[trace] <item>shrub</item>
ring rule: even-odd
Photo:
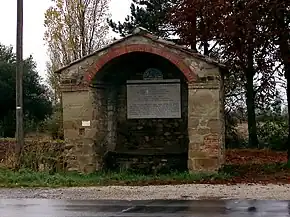
[[[246,140],[241,136],[243,135],[239,135],[237,128],[238,121],[236,117],[230,113],[226,113],[225,116],[225,144],[227,149],[230,148],[230,149],[239,148],[245,148],[246,146]]]
[[[52,115],[47,119],[40,124],[38,128],[38,131],[45,133],[55,140],[58,139],[64,139],[63,129],[62,122],[62,114],[60,109],[56,109]]]
[[[269,120],[265,122],[258,124],[258,135],[260,144],[260,148],[269,148],[275,150],[286,150],[287,135],[288,129],[288,124],[284,121],[278,121],[280,120],[274,121]]]
[[[65,164],[63,155],[65,146],[63,141],[53,141],[31,140],[25,140],[25,145],[24,145],[20,161],[22,168],[30,169],[34,171],[46,171],[50,172],[63,171],[65,170]],[[12,138],[6,139],[0,139],[0,162],[2,167],[13,169],[15,165],[16,160],[15,151],[16,140]]]

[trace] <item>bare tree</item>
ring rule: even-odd
[[[47,81],[54,93],[53,97],[55,104],[62,104],[59,79],[57,75],[53,72],[57,69],[71,62],[89,54],[108,43],[110,40],[108,36],[109,32],[109,26],[106,20],[110,17],[109,10],[109,0],[51,0],[53,4],[45,13],[44,27],[46,28],[44,38],[47,44],[48,48],[49,61],[47,63]],[[59,126],[62,128],[62,114],[60,114]]]
[[[108,43],[109,39],[108,40],[109,27],[106,20],[110,17],[109,11],[108,0],[53,0],[54,4],[46,11],[44,24],[46,28],[44,38],[48,45],[51,58],[55,65],[62,66],[91,53],[96,49]]]

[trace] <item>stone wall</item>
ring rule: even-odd
[[[216,171],[224,162],[224,132],[223,101],[223,92],[221,86],[222,82],[218,76],[216,79],[209,81],[200,81],[190,85],[189,87],[188,112],[188,126],[189,140],[188,163],[188,167],[190,171]]]
[[[79,91],[63,92],[63,110],[64,130],[64,134],[66,145],[65,156],[68,164],[67,166],[69,171],[93,172],[103,167],[102,166],[102,156],[104,152],[103,148],[105,141],[105,137],[107,134],[107,114],[105,94],[103,88],[99,87],[88,90],[90,91]],[[83,126],[83,121],[87,122],[89,121],[90,125]]]
[[[163,167],[167,167],[174,164],[173,161],[179,161],[172,169],[182,169],[177,166],[186,164],[187,158],[184,154],[187,153],[188,147],[187,118],[187,84],[181,84],[182,90],[182,119],[127,119],[127,109],[126,86],[122,86],[118,95],[116,124],[116,143],[115,148],[113,151],[117,153],[116,157],[120,157],[115,161],[120,168],[139,168],[141,171],[147,161],[148,167],[155,168],[162,166]],[[166,158],[167,153],[168,155],[178,156],[177,160],[172,157]],[[160,161],[160,154],[163,154],[163,161]],[[155,162],[159,162],[157,166]]]
[[[168,173],[174,171],[187,171],[187,152],[181,153],[162,153],[148,154],[146,155],[143,153],[138,154],[138,153],[131,154],[127,153],[109,152],[105,160],[105,164],[111,169],[116,171],[120,171],[124,170],[125,171],[136,172],[145,174],[164,173]]]
[[[181,95],[181,101],[182,117],[179,119],[127,119],[127,109],[126,86],[122,86],[122,90],[118,96],[117,123],[117,131],[116,152],[134,152],[146,154],[161,153],[182,153],[187,152],[188,144],[187,121],[187,84],[182,82],[181,86],[182,90]]]

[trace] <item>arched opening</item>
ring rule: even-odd
[[[177,66],[172,63],[168,60],[161,56],[155,54],[144,52],[134,52],[125,54],[113,59],[108,62],[97,72],[95,74],[91,81],[93,85],[95,81],[99,81],[101,80],[105,82],[109,81],[110,83],[115,82],[123,82],[127,80],[136,80],[143,79],[143,74],[147,69],[152,68],[157,69],[162,72],[164,76],[163,79],[180,79],[185,82],[187,82],[187,79]]]
[[[94,78],[96,73],[97,73],[109,62],[122,56],[123,55],[133,53],[146,53],[155,54],[156,56],[160,56],[166,59],[178,68],[184,75],[189,82],[192,82],[196,80],[196,75],[185,62],[184,62],[182,57],[177,55],[173,52],[169,51],[165,48],[161,48],[150,46],[152,45],[140,44],[130,44],[132,45],[119,46],[121,47],[112,48],[109,52],[104,54],[100,56],[96,64],[91,69],[87,71],[86,78],[88,80],[89,84],[93,78]]]
[[[98,105],[102,105],[104,120],[104,128],[106,132],[104,147],[104,152],[107,154],[104,160],[106,167],[112,169],[130,169],[147,172],[163,172],[175,170],[187,170],[188,142],[188,80],[178,67],[167,59],[155,54],[143,52],[132,52],[127,54],[121,55],[107,62],[94,76],[91,81],[92,91],[96,93],[96,100]],[[135,103],[140,103],[137,111],[131,109],[136,109]],[[166,97],[166,91],[171,92]]]

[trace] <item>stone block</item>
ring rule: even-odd
[[[208,120],[208,124],[207,126],[209,127],[210,131],[212,134],[216,134],[221,133],[222,125],[222,123],[220,119],[210,119]]]
[[[206,117],[210,118],[211,117],[215,118],[219,117],[220,108],[219,97],[219,90],[201,89],[189,89],[188,104],[188,117],[191,118],[191,117],[196,118]]]
[[[220,144],[218,143],[213,143],[209,144],[205,143],[203,146],[202,145],[200,150],[204,152],[208,153],[208,156],[213,157],[219,157],[221,155],[220,148]]]
[[[208,135],[210,133],[211,129],[208,127],[200,127],[197,129],[197,133],[200,135]]]
[[[219,159],[215,158],[191,158],[193,159],[189,159],[188,163],[188,167],[190,172],[194,172],[198,171],[205,172],[212,172],[216,171],[220,168],[220,164]]]
[[[189,130],[188,137],[190,142],[189,143],[189,147],[191,143],[192,144],[202,144],[204,140],[204,136],[202,135],[197,134],[195,133],[191,133]]]
[[[188,146],[188,150],[196,151],[200,150],[200,146],[203,144],[200,142],[190,142]]]
[[[188,155],[189,159],[202,158],[204,158],[208,157],[208,152],[200,151],[197,149],[193,150],[195,149],[189,149],[188,151]]]
[[[64,128],[64,137],[68,139],[75,139],[79,138],[79,130],[77,129],[68,129]]]
[[[70,165],[69,164],[67,171],[70,172],[80,172],[79,168],[78,167],[74,167]]]
[[[78,92],[67,92],[63,93],[62,98],[63,96],[63,104],[64,106],[68,105],[69,106],[73,106],[82,105],[83,102],[86,102],[90,100],[90,96],[89,91],[82,91]]]
[[[198,118],[189,118],[188,123],[188,128],[198,128],[200,121],[200,119]]]
[[[76,105],[72,106],[68,106],[64,107],[63,112],[63,117],[64,121],[69,121],[86,120],[91,120],[92,116],[92,111],[91,109],[92,105],[88,106],[88,107],[84,105]]]

